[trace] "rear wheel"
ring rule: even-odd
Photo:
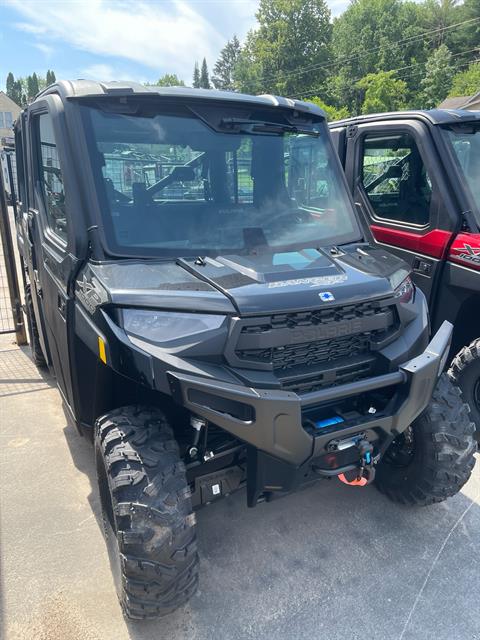
[[[476,427],[476,438],[480,443],[480,339],[476,339],[471,343],[463,348],[457,355],[452,362],[449,372],[450,377],[460,388],[462,392],[464,400],[470,405],[471,415]]]
[[[107,546],[119,600],[126,616],[135,619],[153,618],[168,614],[187,601],[196,591],[198,579],[198,557],[196,545],[195,522],[185,471],[172,430],[163,415],[157,410],[140,406],[119,408],[97,420],[95,432],[95,449],[97,473]]]
[[[413,505],[425,505],[440,502],[457,493],[468,480],[475,463],[476,443],[473,436],[474,426],[469,417],[468,406],[462,402],[459,389],[453,385],[447,375],[443,373],[438,383],[429,406],[389,447],[377,467],[375,482],[377,488],[393,501]]]
[[[37,324],[35,319],[31,288],[30,284],[25,286],[25,308],[28,328],[30,345],[32,354],[32,359],[38,368],[42,368],[46,367],[46,362],[41,347]]]

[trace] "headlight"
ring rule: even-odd
[[[124,309],[122,313],[123,319],[123,327],[126,332],[159,344],[165,343],[219,328],[225,320],[225,316],[205,314],[166,312],[131,309]]]
[[[402,281],[402,282],[394,291],[394,295],[397,300],[402,303],[408,303],[412,302],[414,298],[415,286],[409,276]]]

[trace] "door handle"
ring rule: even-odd
[[[423,258],[416,257],[413,264],[413,271],[423,275],[430,276],[432,271],[432,263],[428,261]]]

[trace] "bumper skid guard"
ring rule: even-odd
[[[328,451],[327,444],[334,438],[338,439],[347,438],[366,430],[378,434],[379,443],[387,442],[406,429],[428,404],[449,352],[452,330],[452,325],[445,321],[422,354],[403,364],[394,372],[301,395],[283,390],[250,388],[240,385],[229,384],[176,372],[168,373],[173,398],[192,413],[203,417],[250,445],[248,460],[248,500],[249,504],[265,489],[287,491],[292,489],[310,461],[323,455]],[[350,422],[331,433],[310,434],[303,426],[302,413],[328,403],[342,400],[393,386],[393,398],[384,410],[368,416],[354,424]],[[344,469],[338,468],[333,474],[341,473]],[[254,480],[255,489],[250,488]]]

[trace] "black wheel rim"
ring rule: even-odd
[[[411,464],[415,455],[415,435],[412,426],[409,426],[406,430],[395,439],[388,448],[383,457],[383,462],[391,466],[399,468],[406,468]]]

